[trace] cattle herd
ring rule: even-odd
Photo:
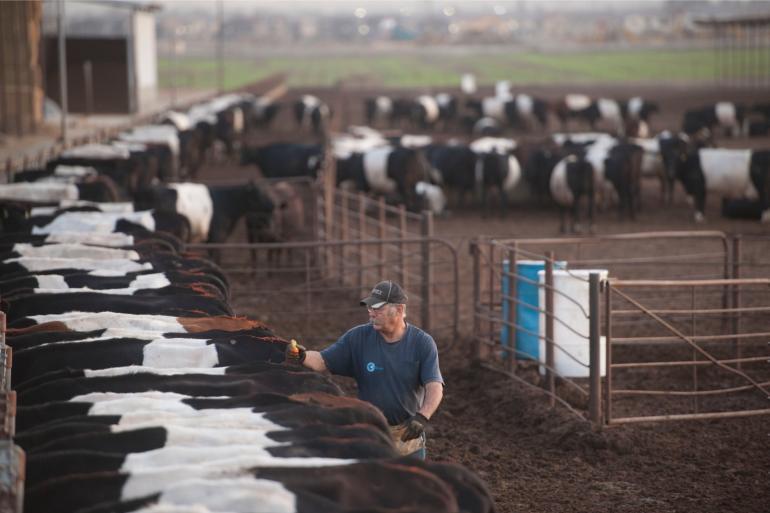
[[[706,192],[740,201],[725,204],[723,212],[770,221],[770,151],[717,148],[715,141],[725,133],[766,134],[770,109],[767,105],[742,106],[726,102],[685,113],[682,125],[652,136],[644,130],[658,106],[639,97],[622,101],[571,94],[556,102],[510,92],[509,84],[498,84],[493,97],[477,97],[472,80],[464,79],[463,96],[367,97],[363,107],[367,126],[351,126],[343,133],[329,133],[333,110],[317,96],[301,95],[289,113],[306,140],[253,144],[249,134],[269,131],[281,107],[277,101],[248,94],[230,94],[157,117],[157,124],[134,127],[105,142],[71,147],[39,169],[24,169],[0,187],[0,298],[7,325],[5,341],[13,350],[12,385],[17,394],[15,442],[27,452],[25,507],[26,512],[193,512],[317,511],[482,512],[495,510],[482,481],[461,466],[397,457],[383,416],[368,404],[346,397],[327,376],[283,365],[287,342],[260,322],[235,316],[229,304],[229,279],[213,261],[183,251],[183,241],[224,242],[243,218],[251,241],[274,242],[291,238],[285,227],[301,224],[301,202],[291,185],[249,182],[223,187],[195,182],[202,165],[222,157],[258,167],[264,178],[311,177],[334,171],[337,185],[387,197],[414,210],[429,209],[436,213],[476,198],[489,210],[496,204],[504,213],[516,189],[525,184],[538,199],[560,206],[563,231],[579,231],[583,203],[592,223],[594,210],[616,204],[619,214],[633,219],[639,208],[642,176],[659,177],[662,201],[670,201],[677,182],[694,201],[696,219],[703,220]],[[459,136],[441,139],[430,132],[456,130]],[[539,135],[515,140],[509,132]],[[547,131],[557,122],[561,132]]]
[[[283,363],[288,342],[259,321],[235,316],[229,303],[229,278],[210,260],[184,251],[182,240],[224,240],[241,217],[264,230],[288,192],[249,182],[238,186],[208,187],[191,181],[211,148],[234,152],[242,124],[257,123],[269,105],[251,98],[252,111],[242,108],[243,97],[227,97],[163,116],[158,124],[133,129],[108,142],[71,148],[44,167],[17,173],[15,182],[0,186],[2,209],[0,284],[5,342],[12,350],[12,387],[17,396],[13,442],[26,452],[24,509],[27,513],[108,512],[350,512],[354,511],[445,512],[489,512],[495,509],[483,481],[462,466],[400,457],[393,446],[384,416],[369,404],[346,396],[328,376]]]

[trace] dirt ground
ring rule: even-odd
[[[470,356],[470,342],[461,339],[439,357],[446,382],[445,398],[429,429],[429,458],[462,463],[484,478],[500,513],[627,512],[760,513],[770,511],[770,429],[767,416],[713,420],[628,425],[597,430],[562,407],[550,408],[544,394],[479,365]],[[436,235],[449,238],[462,248],[462,296],[470,298],[468,241],[479,234],[497,237],[542,237],[559,235],[558,213],[552,208],[515,204],[506,217],[485,217],[475,209],[456,210],[436,220]],[[708,201],[707,224],[696,225],[679,185],[673,206],[660,207],[656,183],[645,183],[644,208],[635,222],[619,221],[614,212],[598,214],[596,233],[618,233],[658,230],[716,229],[732,233],[770,234],[770,227],[757,222],[721,219],[718,199]],[[653,132],[679,126],[682,110],[719,100],[768,101],[770,92],[724,90],[675,84],[664,87],[647,85],[636,87],[585,86],[567,91],[566,87],[528,88],[521,91],[552,98],[569,91],[626,98],[637,94],[660,102],[662,114],[652,119]],[[369,91],[344,88],[312,91],[338,109],[338,125],[362,122],[360,104]],[[283,116],[269,139],[306,139]],[[247,293],[239,294],[236,286],[234,306],[239,314],[260,317]],[[724,147],[770,147],[770,139],[719,140]],[[470,309],[465,305],[461,314],[464,337],[469,337]],[[340,333],[348,327],[335,317],[323,323]],[[244,176],[252,171],[230,169],[232,175]],[[279,333],[289,333],[292,326],[274,326]],[[219,166],[216,177],[228,176],[228,171]],[[341,382],[351,390],[350,382]]]

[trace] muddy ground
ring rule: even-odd
[[[444,400],[429,429],[429,458],[458,462],[477,472],[486,482],[500,513],[627,512],[692,512],[707,513],[740,512],[767,512],[770,507],[770,425],[768,416],[628,425],[597,430],[562,407],[550,407],[543,393],[479,365],[470,354],[470,305],[461,307],[461,339],[440,355],[442,370],[447,383]],[[478,234],[499,237],[546,237],[559,235],[558,213],[552,208],[516,203],[505,217],[486,217],[476,208],[457,209],[436,220],[436,234],[449,239],[461,249],[462,297],[471,298],[467,242]],[[652,120],[653,131],[678,128],[683,110],[719,100],[768,101],[768,93],[751,90],[716,90],[712,87],[673,84],[663,87],[648,85],[522,88],[522,91],[552,99],[566,92],[583,92],[620,98],[638,95],[659,101],[662,112]],[[646,182],[644,188],[644,207],[636,221],[620,221],[613,211],[597,215],[596,233],[618,233],[658,230],[713,229],[733,233],[770,235],[770,228],[755,221],[721,219],[718,199],[709,199],[706,224],[696,226],[680,185],[673,205],[661,207],[655,182]],[[362,122],[362,99],[373,91],[343,85],[339,88],[311,90],[336,108],[338,126]],[[235,282],[232,304],[239,314],[260,318],[259,303],[250,291],[251,284]],[[311,135],[298,132],[284,111],[272,132],[259,135],[258,140],[313,140]],[[202,178],[226,178],[254,176],[255,170],[219,164],[205,171]],[[351,325],[351,316],[329,316],[317,329],[339,334]],[[721,146],[770,148],[770,139],[720,139]],[[289,337],[293,331],[291,324],[274,326],[279,333]],[[290,91],[289,99],[307,91]],[[340,381],[352,391],[350,382]],[[526,139],[531,135],[514,134]]]

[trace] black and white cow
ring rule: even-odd
[[[621,110],[623,117],[627,120],[635,120],[649,122],[651,115],[659,112],[659,105],[656,103],[637,96],[638,97],[633,97],[624,102],[620,102]]]
[[[311,131],[317,134],[322,134],[326,129],[332,114],[331,110],[327,104],[317,97],[312,95],[303,95],[294,103],[294,114],[297,125],[302,129]]]
[[[323,146],[319,144],[275,143],[267,145],[254,147],[242,147],[240,165],[257,165],[265,178],[307,177],[317,177],[324,160]]]
[[[687,194],[693,199],[695,210],[695,220],[699,222],[705,220],[705,206],[707,193],[717,194],[723,198],[737,199],[741,198],[758,201],[762,213],[761,222],[770,222],[770,150],[751,150],[712,148],[702,148],[689,153],[684,161],[680,161],[677,170],[677,177],[682,183]]]
[[[674,187],[676,176],[677,162],[685,158],[689,148],[690,140],[686,134],[675,134],[665,130],[653,138],[633,138],[629,141],[643,148],[642,168],[641,173],[643,177],[656,177],[660,180],[661,200],[664,204],[671,204],[673,200]]]
[[[553,110],[560,121],[563,129],[566,129],[569,120],[579,120],[586,124],[594,131],[600,124],[606,128],[620,134],[624,129],[624,119],[620,103],[613,99],[604,98],[594,99],[584,94],[568,94],[554,105]]]
[[[532,131],[536,129],[543,130],[547,129],[548,125],[549,104],[545,100],[527,94],[519,93],[514,96],[513,99],[505,104],[506,117],[509,124],[513,127],[525,131]]]
[[[501,213],[507,209],[508,195],[521,179],[521,169],[517,159],[508,148],[487,144],[491,139],[474,141],[470,146],[458,145],[432,145],[426,148],[425,152],[432,169],[437,170],[439,177],[435,181],[457,195],[457,204],[462,205],[465,194],[478,192],[487,213],[491,207],[487,200],[487,195],[490,189],[495,189],[499,195]]]
[[[224,242],[232,232],[239,220],[246,214],[258,214],[270,217],[274,209],[274,205],[268,194],[255,184],[252,182],[236,186],[209,186],[193,183],[182,183],[157,186],[138,191],[135,200],[135,206],[138,210],[153,209],[160,211],[176,212],[186,217],[190,225],[191,241]]]
[[[587,215],[589,223],[589,231],[593,230],[594,192],[595,183],[593,166],[585,157],[583,153],[576,153],[568,156],[559,161],[554,167],[550,177],[549,184],[551,196],[560,208],[560,229],[562,233],[581,231],[580,220],[580,204],[582,198],[586,198],[587,206]],[[568,228],[568,216],[570,220]]]
[[[416,185],[427,176],[428,165],[421,151],[411,148],[385,146],[370,149],[361,153],[353,153],[346,157],[337,159],[336,176],[338,185],[347,182],[352,184],[358,190],[394,198],[395,201],[403,203],[410,210],[417,210],[419,206],[419,199],[416,192]]]
[[[636,212],[640,209],[642,163],[644,151],[641,146],[626,142],[622,142],[612,147],[608,153],[604,163],[605,178],[613,185],[618,197],[618,209],[621,219],[625,216],[632,220],[636,218]]]
[[[714,134],[719,128],[723,133],[735,136],[741,135],[744,131],[744,120],[747,110],[745,106],[731,102],[719,102],[713,105],[710,105],[695,109],[685,111],[682,123],[682,131],[686,134],[691,136],[706,130]]]
[[[281,104],[271,98],[263,96],[257,97],[246,97],[240,104],[244,114],[246,131],[251,132],[255,130],[260,130],[269,129],[281,108]]]
[[[394,103],[392,99],[386,96],[367,97],[364,101],[364,105],[365,119],[368,126],[390,126],[394,118]]]

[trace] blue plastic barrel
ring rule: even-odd
[[[538,272],[545,269],[545,261],[518,260],[516,264],[516,322],[517,326],[515,337],[516,358],[538,360],[539,356],[539,301]],[[503,323],[501,330],[501,342],[503,346],[507,345],[509,326],[505,323],[509,322],[508,315],[508,300],[505,296],[510,296],[510,278],[507,274],[511,268],[508,260],[504,260],[501,290],[503,297],[501,306]],[[558,261],[554,263],[554,269],[566,269],[566,262]]]

